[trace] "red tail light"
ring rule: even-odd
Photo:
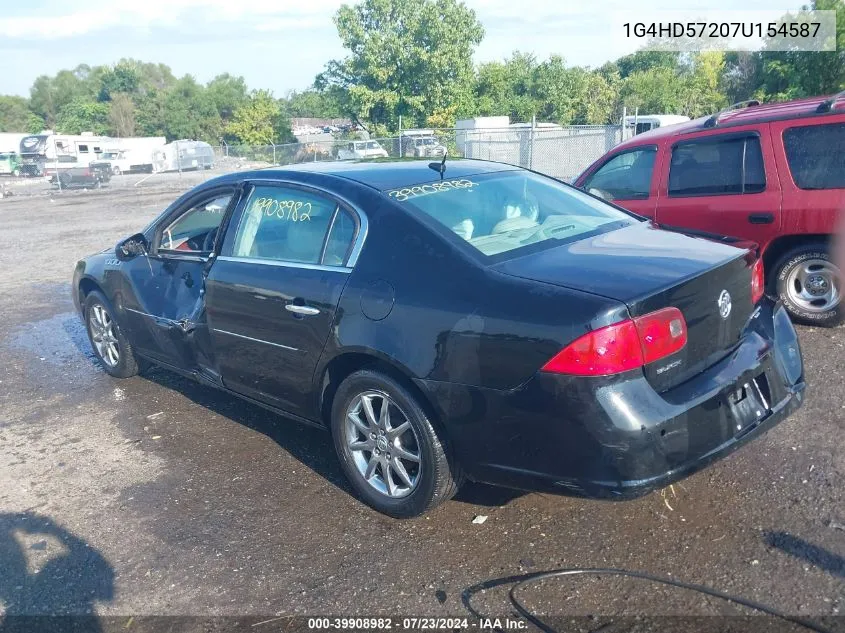
[[[668,307],[634,319],[643,352],[643,364],[648,364],[670,355],[680,350],[686,345],[688,336],[685,320],[680,310],[673,307]]]
[[[557,354],[542,367],[542,371],[583,376],[597,376],[610,375],[638,368],[681,350],[687,343],[687,329],[683,314],[676,308],[667,308],[633,319],[624,321],[592,331],[576,339]]]
[[[752,304],[756,304],[763,296],[765,291],[765,278],[762,258],[758,258],[754,264],[752,269],[751,288],[751,292]]]

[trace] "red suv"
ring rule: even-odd
[[[833,325],[845,319],[841,279],[833,258],[832,240],[845,204],[845,93],[834,96],[763,105],[754,101],[742,103],[718,114],[640,134],[620,144],[586,170],[574,184],[665,226],[740,238],[757,242],[763,257],[769,293],[778,296],[795,319],[819,325]]]

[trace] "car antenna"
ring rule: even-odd
[[[440,162],[432,162],[428,165],[430,169],[437,171],[440,175],[441,179],[442,179],[445,172],[445,165],[447,154],[445,151],[443,157]]]

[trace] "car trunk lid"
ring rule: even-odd
[[[683,313],[687,325],[688,343],[681,351],[645,366],[643,370],[650,383],[659,391],[672,387],[718,361],[736,347],[754,308],[751,298],[751,269],[748,251],[707,240],[658,229],[649,223],[642,223],[495,264],[492,268],[506,274],[585,291],[624,302],[633,318],[667,307],[676,307]]]

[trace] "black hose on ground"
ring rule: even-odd
[[[670,586],[689,590],[738,604],[769,615],[795,624],[817,633],[831,633],[829,630],[807,619],[786,614],[766,605],[747,599],[722,592],[705,586],[685,582],[666,577],[662,577],[642,572],[608,568],[566,568],[512,576],[484,581],[465,590],[462,594],[462,602],[474,617],[481,619],[485,617],[471,606],[471,598],[478,592],[504,585],[512,585],[509,594],[510,601],[520,614],[537,627],[546,633],[559,633],[530,611],[517,597],[519,589],[529,584],[557,577],[582,575],[619,576],[641,579]]]

